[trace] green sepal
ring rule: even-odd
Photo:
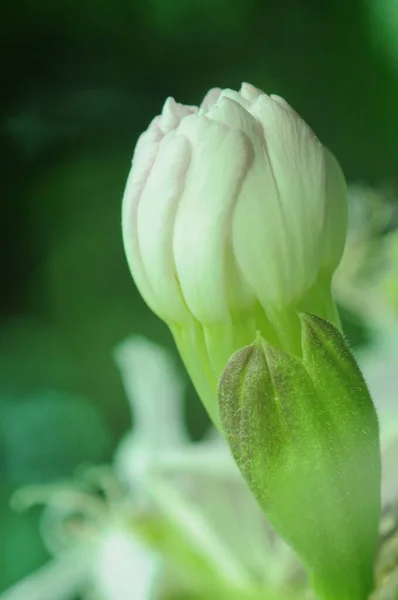
[[[230,360],[222,376],[219,387],[219,408],[222,427],[234,457],[251,490],[276,530],[291,544],[306,564],[312,575],[315,587],[321,598],[329,600],[366,600],[373,586],[373,559],[377,542],[378,521],[380,512],[380,458],[377,417],[363,378],[343,337],[330,323],[309,315],[302,315],[302,360],[269,345],[258,335],[254,343],[238,351]]]

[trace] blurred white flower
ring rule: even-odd
[[[170,577],[169,562],[166,557],[148,545],[134,525],[142,515],[158,518],[178,531],[189,551],[193,551],[211,568],[214,575],[229,589],[239,589],[249,597],[252,590],[262,590],[273,598],[272,591],[291,589],[295,577],[303,584],[300,566],[292,550],[271,531],[251,494],[247,489],[226,445],[214,428],[199,444],[190,442],[185,429],[182,412],[184,386],[172,358],[165,350],[143,338],[133,337],[120,345],[115,352],[137,428],[125,435],[115,454],[114,470],[102,468],[86,473],[80,483],[32,487],[21,491],[13,500],[16,508],[45,502],[42,526],[43,539],[55,558],[50,563],[3,594],[0,600],[69,600],[79,592],[89,600],[93,591],[100,600],[157,600]],[[392,392],[383,373],[387,363],[382,359],[396,350],[391,346],[394,335],[388,337],[381,333],[380,344],[359,358],[379,408],[384,457],[384,501],[396,498],[395,461],[398,436],[398,418],[384,409],[387,395],[392,398]],[[90,482],[102,487],[105,500],[90,492]],[[113,470],[124,484],[126,492],[119,485]]]
[[[1,600],[69,600],[73,598],[88,587],[90,580],[89,574],[91,557],[86,550],[78,548],[56,557],[50,562],[37,571],[25,578],[0,596]]]
[[[397,367],[398,345],[398,322],[384,311],[377,316],[374,316],[371,323],[373,342],[369,347],[363,349],[357,353],[359,362],[379,415],[382,453],[382,500],[384,505],[397,503],[398,495],[397,460],[398,448],[398,419],[397,396]]]
[[[100,598],[104,600],[145,600],[159,597],[159,586],[160,580],[159,576],[163,560],[153,552],[148,551],[134,534],[123,527],[112,526],[108,531],[104,531],[99,541],[99,545],[94,557],[94,569],[96,574],[94,585]]]
[[[187,554],[193,553],[207,569],[207,575],[230,592],[238,589],[243,596],[259,589],[269,591],[283,589],[300,569],[293,552],[271,532],[220,436],[213,429],[202,443],[189,442],[182,416],[183,384],[169,354],[158,346],[140,338],[132,338],[121,345],[115,352],[137,428],[126,435],[116,452],[114,469],[100,467],[86,472],[76,481],[21,489],[12,500],[16,509],[22,509],[35,504],[43,504],[42,535],[47,547],[55,557],[52,562],[5,593],[0,600],[69,600],[79,591],[87,600],[91,600],[93,591],[100,600],[158,600],[166,583],[178,587],[181,568],[188,583],[194,587],[201,584],[186,565],[171,565],[171,558],[150,547],[138,524],[141,518],[158,520],[183,542]],[[94,492],[99,487],[103,492],[99,495]]]

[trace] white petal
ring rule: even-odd
[[[239,234],[239,223],[236,224],[238,249],[242,269],[250,273],[250,282],[257,281],[257,288],[261,290],[261,301],[268,299],[278,303],[287,304],[293,302],[313,284],[319,268],[321,241],[325,211],[325,193],[324,156],[322,146],[306,124],[293,112],[282,107],[267,96],[261,95],[250,110],[263,125],[268,161],[268,171],[261,167],[246,180],[242,192],[246,206],[246,210],[238,203],[236,220],[244,223]],[[256,240],[256,245],[248,245],[249,236]]]
[[[231,300],[228,296],[228,252],[232,210],[252,158],[253,150],[248,139],[242,132],[230,129],[203,116],[199,116],[188,125],[186,118],[178,130],[189,137],[193,147],[193,155],[184,193],[178,212],[174,232],[174,254],[177,271],[186,303],[197,319],[204,323],[210,323],[229,316]],[[237,288],[241,287],[241,298],[233,299],[238,302],[245,301],[247,292],[237,273],[232,273]]]
[[[282,107],[290,111],[295,113],[293,114],[297,114],[288,103],[285,99],[277,95],[273,94],[271,94],[270,97],[271,99]]]
[[[259,96],[263,94],[263,92],[259,89],[252,85],[244,81],[241,85],[240,94],[243,98],[250,101],[251,102],[255,101]]]
[[[198,111],[197,107],[183,105],[178,103],[171,97],[166,99],[163,107],[161,116],[159,118],[159,124],[164,134],[168,133],[176,129],[180,123],[183,118]]]
[[[137,286],[148,305],[156,312],[156,300],[148,280],[143,264],[139,244],[137,226],[137,217],[138,205],[143,190],[155,161],[163,133],[158,123],[160,117],[156,117],[145,132],[140,136],[135,149],[131,168],[124,193],[122,205],[122,226],[124,247],[129,266]]]
[[[237,91],[226,88],[227,89],[223,89],[220,95],[218,102],[223,98],[228,98],[234,101],[239,104],[243,107],[248,109],[250,107],[251,101],[247,99],[238,92]]]
[[[259,144],[261,142],[263,134],[261,126],[249,111],[242,107],[242,105],[226,96],[223,96],[207,113],[207,117],[215,121],[223,124],[231,128],[239,129],[246,133],[251,140],[254,137],[259,138]]]
[[[153,302],[149,305],[160,317],[167,321],[176,320],[180,322],[184,319],[186,310],[175,274],[172,252],[172,237],[175,217],[182,192],[185,185],[185,179],[190,160],[190,147],[186,138],[169,134],[161,141],[157,156],[141,196],[137,211],[137,222],[138,244],[144,271],[152,293]]]
[[[141,544],[138,538],[134,538],[131,531],[124,530],[116,527],[104,533],[99,545],[98,551],[93,564],[93,571],[96,587],[98,592],[104,600],[153,600],[158,597],[163,566],[163,562],[159,554]]]
[[[240,269],[256,294],[265,311],[269,302],[275,304],[280,303],[280,299],[286,297],[286,289],[289,285],[290,267],[288,251],[288,238],[285,226],[285,217],[282,210],[270,165],[264,149],[261,153],[257,153],[242,186],[239,198],[234,210],[232,223],[233,251]]]
[[[69,600],[79,594],[91,584],[91,575],[90,571],[91,563],[91,548],[86,547],[72,550],[59,555],[36,571],[22,579],[9,589],[2,593],[1,600]]]
[[[216,103],[223,89],[219,88],[211,88],[206,94],[200,106],[200,109],[202,109],[206,111],[210,109],[212,105]]]
[[[332,274],[338,265],[342,256],[344,248],[346,236],[348,212],[347,185],[342,171],[336,159],[331,152],[324,147],[326,176],[326,213],[324,229],[322,266],[324,270]]]
[[[119,344],[114,353],[117,362],[130,406],[134,423],[134,437],[139,439],[145,446],[148,451],[169,449],[181,445],[186,438],[182,406],[185,386],[181,378],[171,354],[165,349],[145,338],[135,336]]]

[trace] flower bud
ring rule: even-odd
[[[260,505],[277,531],[290,543],[311,571],[315,588],[323,600],[366,600],[373,587],[373,561],[377,544],[380,509],[380,454],[377,416],[361,373],[344,339],[334,326],[319,318],[304,313],[302,320],[302,360],[269,345],[259,335],[253,344],[240,350],[232,356],[221,378],[219,389],[219,403],[221,423],[233,455],[245,479]]]
[[[338,163],[293,109],[280,97],[267,95],[249,84],[242,84],[241,91],[211,89],[200,107],[182,106],[169,97],[160,116],[156,117],[138,140],[124,196],[122,221],[124,244],[130,268],[138,288],[151,309],[169,325],[195,386],[214,421],[218,421],[216,396],[217,382],[231,354],[252,340],[257,329],[272,344],[300,356],[300,324],[295,311],[306,310],[338,323],[335,306],[330,293],[331,277],[340,260],[345,240],[346,222],[346,185]]]

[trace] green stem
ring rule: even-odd
[[[368,600],[374,586],[372,571],[355,572],[355,569],[347,571],[347,566],[341,567],[340,569],[335,566],[330,568],[326,573],[320,574],[314,574],[312,578],[312,585],[315,590],[319,600]]]

